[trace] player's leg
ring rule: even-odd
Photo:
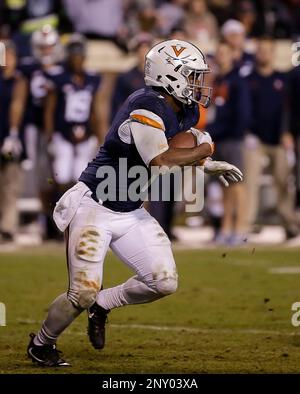
[[[75,150],[74,162],[73,171],[73,180],[77,180],[89,161],[91,161],[97,152],[98,142],[97,143],[97,138],[94,136],[90,136],[87,140],[80,143],[76,144],[74,148]]]
[[[113,239],[110,246],[116,255],[137,274],[126,281],[126,282],[118,286],[100,291],[98,294],[96,302],[90,310],[92,312],[89,318],[89,334],[90,340],[93,346],[98,349],[102,349],[105,344],[105,326],[107,314],[111,309],[127,305],[145,303],[151,302],[175,292],[177,288],[177,280],[178,276],[171,248],[170,241],[161,227],[153,217],[143,209],[139,209],[116,221],[115,219],[115,226],[122,226],[122,222],[131,223],[124,234]]]
[[[21,168],[20,163],[13,162],[9,163],[10,162],[3,164],[2,175],[2,186],[1,211],[2,211],[0,223],[0,228],[3,241],[12,241],[18,225],[18,217],[17,200],[19,197],[21,190],[22,172]]]
[[[70,142],[66,140],[58,133],[54,133],[51,143],[50,148],[50,152],[52,159],[52,168],[54,179],[58,189],[58,200],[62,194],[69,188],[73,180],[74,153],[74,146]]]
[[[106,309],[111,309],[125,305],[151,302],[167,295],[174,293],[177,288],[177,272],[169,239],[157,221],[152,217],[143,209],[135,211],[135,223],[124,235],[117,239],[113,239],[110,246],[114,253],[127,265],[135,271],[136,275],[124,283],[113,288],[102,290],[97,297],[97,303]]]
[[[57,228],[55,224],[52,216],[53,212],[53,208],[57,199],[55,198],[56,186],[52,179],[54,179],[51,158],[49,154],[48,149],[49,144],[47,139],[45,135],[41,133],[40,137],[38,149],[37,166],[37,173],[38,177],[37,182],[39,191],[39,195],[42,205],[41,219],[41,223],[43,223],[43,238],[47,240],[50,239],[61,239],[61,234]]]
[[[287,158],[287,154],[284,148],[280,146],[274,147],[268,147],[268,151],[271,158],[273,170],[275,186],[277,190],[278,202],[277,201],[278,212],[281,216],[282,222],[285,228],[287,237],[296,236],[299,232],[299,223],[298,218],[294,211],[295,201],[295,194],[289,186],[288,182],[291,171]]]
[[[221,225],[219,235],[218,233],[214,241],[219,244],[227,244],[232,236],[234,225],[234,216],[235,204],[233,201],[233,197],[234,193],[231,186],[227,188],[223,186],[223,216],[221,220]],[[228,152],[234,152],[235,148],[234,146],[229,146],[231,142],[225,141],[218,143],[218,149],[215,156],[215,160],[227,161],[233,164],[232,157],[228,158]]]
[[[35,168],[37,161],[38,147],[39,131],[37,126],[33,124],[27,124],[25,128],[24,132],[26,151],[28,158],[28,159],[31,163],[32,167]]]
[[[257,138],[250,136],[250,140],[246,137],[244,153],[244,157],[245,169],[244,173],[245,177],[245,185],[247,200],[246,219],[247,227],[247,231],[251,231],[252,227],[255,222],[257,215],[259,204],[259,188],[260,176],[263,167],[262,162],[264,151],[263,147]]]
[[[84,197],[83,201],[69,227],[66,238],[67,250],[67,259],[69,278],[69,286],[68,291],[57,298],[50,307],[47,319],[45,321],[42,328],[37,337],[44,343],[50,344],[55,343],[58,337],[64,330],[84,309],[88,309],[95,301],[97,294],[100,290],[102,281],[103,261],[110,243],[111,235],[105,227],[100,225],[102,219],[97,210],[99,205],[89,198]],[[90,199],[92,204],[88,206]]]
[[[223,187],[223,200],[224,212],[222,222],[220,235],[216,238],[216,242],[221,243],[236,245],[242,244],[245,237],[246,228],[245,219],[245,206],[244,201],[245,191],[245,187],[243,183],[238,183],[236,184],[232,184],[228,187]],[[243,171],[244,166],[243,147],[243,143],[240,141],[228,140],[221,143],[220,150],[217,155],[217,159],[229,162]]]
[[[100,213],[102,207],[89,197],[83,197],[82,201],[66,233],[67,256],[69,279],[69,287],[67,292],[59,296],[54,300],[49,309],[48,314],[37,336],[33,339],[33,343],[36,347],[40,346],[44,347],[55,346],[58,337],[73,321],[83,310],[87,309],[94,304],[97,294],[101,287],[102,279],[103,263],[111,238],[110,232],[106,228],[105,223],[109,223],[109,219]]]
[[[245,236],[247,232],[247,216],[246,212],[247,208],[246,203],[246,190],[244,182],[238,182],[230,185],[231,190],[232,188],[233,199],[233,203],[235,206],[235,211],[234,234],[231,240],[232,244],[235,245],[243,244],[245,241]],[[245,162],[244,153],[244,143],[240,141],[235,143],[235,145],[233,141],[228,145],[228,150],[227,154],[228,160],[232,155],[232,159],[231,163],[237,167],[244,173]],[[234,148],[234,155],[230,154]]]
[[[235,220],[234,231],[236,238],[237,242],[240,243],[244,242],[247,231],[246,212],[247,208],[246,199],[246,194],[245,185],[242,183],[237,183],[230,186],[234,194],[234,198],[233,203],[235,203]]]

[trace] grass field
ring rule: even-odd
[[[91,348],[86,335],[86,317],[85,313],[63,334],[59,342],[59,348],[63,350],[64,356],[73,366],[67,369],[42,369],[35,366],[25,357],[29,332],[37,330],[51,300],[66,289],[67,277],[63,249],[59,247],[41,249],[0,255],[0,301],[7,305],[7,327],[0,327],[0,373],[172,373],[289,372],[300,372],[300,329],[291,325],[291,304],[300,300],[300,275],[270,273],[270,269],[278,267],[300,267],[300,250],[273,249],[213,250],[175,252],[180,278],[180,286],[177,294],[151,304],[127,307],[113,311],[109,317],[106,348],[100,352]],[[105,266],[105,287],[120,283],[131,274],[113,255],[109,253]]]

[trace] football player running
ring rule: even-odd
[[[158,223],[142,206],[142,201],[130,199],[128,191],[134,180],[128,174],[134,166],[171,168],[177,166],[197,165],[199,161],[210,157],[213,152],[213,143],[209,134],[192,129],[197,138],[197,146],[190,148],[170,148],[167,140],[179,132],[189,130],[197,123],[199,116],[198,104],[205,106],[209,104],[211,88],[204,86],[204,77],[209,71],[204,55],[198,48],[188,42],[177,40],[167,40],[156,45],[146,54],[145,77],[146,87],[131,94],[116,115],[103,145],[95,158],[82,173],[77,184],[67,191],[58,202],[54,211],[54,219],[59,229],[65,232],[67,248],[67,258],[69,277],[69,287],[66,293],[62,294],[55,299],[49,308],[48,314],[36,336],[32,333],[27,353],[31,359],[41,365],[52,366],[70,365],[60,357],[56,344],[58,337],[84,309],[88,311],[88,335],[91,343],[95,349],[102,349],[105,344],[105,324],[108,314],[112,309],[128,305],[152,302],[175,292],[177,288],[178,276],[169,240]],[[104,258],[109,247],[136,274],[124,283],[108,289],[101,289]],[[229,180],[238,181],[242,179],[242,174],[237,168],[227,163],[205,160],[204,171],[213,174],[222,175],[225,183]],[[114,185],[108,185],[113,193],[123,198],[102,200],[97,188],[105,177],[100,174],[107,167],[114,169],[117,180]],[[123,168],[119,167],[120,159],[127,160],[127,172],[122,172]]]

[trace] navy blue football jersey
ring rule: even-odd
[[[56,89],[57,99],[55,115],[55,131],[61,133],[65,139],[73,143],[81,141],[91,135],[91,128],[90,121],[93,99],[95,94],[99,88],[101,80],[99,75],[93,73],[85,72],[83,78],[83,82],[80,86],[74,81],[73,74],[65,67],[61,67],[60,71],[58,72],[47,73],[47,77],[50,84]]]
[[[159,116],[164,121],[166,138],[170,139],[179,132],[187,130],[196,125],[199,119],[199,110],[198,106],[195,102],[191,106],[184,105],[181,111],[176,113],[160,92],[150,87],[146,87],[137,91],[130,95],[117,113],[107,134],[103,145],[100,149],[95,159],[89,163],[87,167],[80,176],[79,180],[83,182],[91,189],[93,198],[98,201],[96,193],[98,184],[106,178],[98,178],[96,175],[98,169],[103,166],[109,166],[114,168],[116,174],[115,191],[116,201],[106,200],[103,205],[115,211],[122,212],[128,212],[139,208],[142,204],[142,200],[134,201],[130,200],[127,192],[130,185],[135,179],[128,177],[128,172],[132,166],[143,166],[147,168],[138,152],[134,143],[126,143],[121,140],[118,132],[119,128],[126,120],[130,118],[130,113],[135,110],[142,109],[150,111]],[[127,160],[127,173],[119,167],[119,159],[123,158]],[[124,191],[128,198],[124,201]],[[122,200],[118,197],[122,195]],[[150,174],[148,169],[148,176]]]
[[[29,87],[29,91],[25,113],[25,124],[33,124],[40,128],[43,126],[43,108],[44,100],[46,96],[47,92],[47,79],[40,65],[32,58],[23,59],[18,68],[20,69],[23,75],[27,78]],[[54,70],[55,69],[60,66],[53,66]]]

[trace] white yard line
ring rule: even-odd
[[[300,274],[300,267],[294,266],[283,266],[279,267],[274,267],[269,269],[268,272],[272,274]]]
[[[279,335],[296,336],[300,335],[300,328],[299,331],[275,330],[260,329],[250,328],[233,329],[215,328],[201,328],[181,326],[165,326],[155,325],[133,324],[117,324],[113,323],[107,325],[107,328],[126,329],[139,329],[153,331],[181,332],[195,333],[202,334],[229,334],[233,333],[240,334],[267,335]],[[21,324],[40,324],[40,322],[35,320],[29,319],[17,319],[17,322]],[[72,330],[68,330],[65,334],[74,335],[86,335],[86,333]]]
[[[193,333],[207,334],[214,333],[224,333],[253,334],[279,335],[300,335],[300,329],[298,334],[298,332],[294,332],[274,330],[255,329],[251,328],[239,329],[224,329],[212,328],[214,329],[197,328],[181,326],[160,326],[154,325],[132,324],[109,324],[108,328],[109,327],[115,328],[130,329],[140,329],[156,331],[183,332],[182,331]]]

